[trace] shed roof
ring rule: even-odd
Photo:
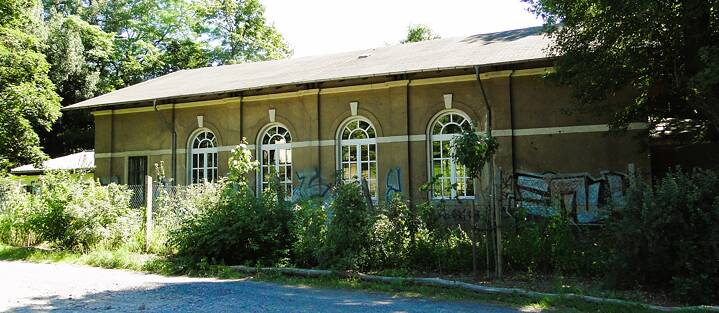
[[[36,174],[41,174],[46,170],[94,170],[95,164],[94,151],[90,150],[51,159],[43,162],[42,166],[38,168],[31,164],[25,165],[11,169],[11,174],[21,175]]]
[[[111,105],[125,104],[192,96],[202,96],[271,87],[347,79],[452,69],[468,68],[478,65],[497,65],[544,59],[548,58],[546,50],[550,40],[542,34],[542,27],[534,27],[508,31],[395,45],[371,49],[325,55],[313,56],[184,70],[175,72],[68,106],[64,110],[87,108],[98,108]]]

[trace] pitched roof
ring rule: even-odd
[[[93,170],[95,167],[94,151],[90,150],[81,152],[44,161],[41,167],[37,168],[31,164],[18,167],[11,169],[11,174],[21,175],[22,174],[41,174],[46,170]]]
[[[388,46],[379,48],[333,54],[202,68],[178,71],[68,106],[65,110],[85,108],[96,108],[109,105],[123,104],[190,96],[200,96],[279,86],[347,79],[473,67],[477,65],[496,65],[549,58],[545,50],[550,42],[542,33],[542,27],[534,27],[522,29],[464,37],[440,39]]]

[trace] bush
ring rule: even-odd
[[[270,265],[287,259],[292,238],[290,230],[291,211],[274,182],[271,189],[265,190],[260,198],[254,197],[247,183],[247,174],[256,168],[257,164],[251,160],[251,152],[244,145],[233,150],[230,160],[230,174],[227,182],[223,183],[220,195],[220,201],[215,205],[210,201],[196,213],[183,216],[178,229],[170,231],[170,244],[177,249],[178,253],[198,261],[207,258],[216,263],[225,262],[235,264],[239,263],[252,264],[258,263]]]
[[[130,193],[125,186],[112,184],[108,186],[101,186],[97,183],[69,173],[60,171],[48,173],[41,177],[38,193],[34,195],[33,206],[28,218],[30,229],[37,234],[40,239],[62,249],[71,250],[86,251],[100,244],[107,248],[115,248],[128,241],[140,227],[141,220],[138,214],[134,214],[129,206]],[[118,222],[122,222],[123,227],[116,227]]]
[[[411,238],[410,228],[412,224],[410,211],[406,203],[400,195],[396,195],[389,203],[379,208],[381,213],[374,218],[370,233],[370,253],[371,267],[375,269],[400,268],[408,267],[407,260]]]
[[[447,223],[448,209],[444,201],[438,202],[428,202],[417,205],[415,212],[410,220],[410,233],[413,234],[408,253],[409,263],[414,269],[432,272],[447,273],[466,272],[472,269],[471,241],[469,236],[459,224]],[[480,240],[478,250],[483,251]]]
[[[590,225],[577,225],[560,216],[546,217],[534,217],[530,218],[525,214],[523,209],[518,214],[518,223],[513,227],[505,227],[503,237],[506,263],[509,270],[533,273],[542,273],[549,274],[554,273],[576,275],[588,277],[596,277],[604,272],[605,265],[601,237],[603,231],[601,227]]]
[[[616,209],[608,226],[608,241],[611,245],[609,282],[618,287],[634,287],[637,283],[671,290],[677,299],[694,303],[702,302],[707,303],[719,300],[719,239],[719,176],[714,171],[696,170],[687,173],[677,169],[658,181],[653,188],[641,179],[633,178],[626,196],[626,207]]]
[[[13,181],[8,177],[0,177],[0,242],[17,246],[29,246],[37,243],[36,237],[32,232],[29,224],[27,221],[27,217],[30,211],[31,203],[31,199],[30,194],[24,191],[18,183]]]
[[[372,224],[373,217],[363,197],[359,184],[353,183],[339,185],[336,190],[336,197],[330,208],[329,222],[325,244],[322,249],[320,262],[322,266],[341,269],[364,269],[368,263],[367,254],[370,245],[369,240],[369,231]]]
[[[321,203],[321,199],[310,199],[294,205],[293,220],[291,224],[294,241],[291,247],[291,256],[292,260],[297,266],[304,267],[314,267],[318,265],[321,255],[321,249],[325,243],[327,232],[327,210],[324,204]]]
[[[173,253],[172,248],[169,242],[170,238],[170,232],[179,229],[183,220],[189,220],[197,217],[202,212],[218,208],[221,200],[221,194],[225,187],[225,183],[223,181],[215,183],[208,183],[183,186],[159,186],[157,199],[153,208],[153,228],[152,241],[148,246],[149,252],[165,254],[169,254]]]

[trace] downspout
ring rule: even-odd
[[[172,176],[173,178],[172,185],[177,185],[177,140],[176,125],[176,121],[175,102],[172,105],[172,160],[171,158]]]
[[[243,120],[243,110],[244,104],[243,102],[244,98],[243,93],[240,92],[239,97],[239,119],[240,123],[239,132],[241,140],[243,137],[243,129],[244,125]]]
[[[109,183],[113,183],[113,162],[114,142],[114,138],[115,134],[114,133],[115,111],[113,108],[111,111],[111,118],[110,125],[111,123],[110,136],[110,156],[109,175],[110,175],[109,179]],[[119,181],[116,183],[120,183]]]
[[[496,195],[494,180],[494,156],[489,160],[488,177],[490,188],[490,193],[489,197],[490,203],[491,216],[494,220],[493,222],[495,234],[495,245],[496,249],[495,268],[495,272],[496,278],[501,279],[501,253],[499,245],[501,238],[501,234],[498,228],[500,216],[497,212],[495,203]],[[487,136],[492,138],[492,112],[481,78],[479,65],[474,65],[476,78],[479,85],[485,105],[487,116]]]
[[[516,164],[515,147],[516,147],[514,135],[515,123],[515,119],[513,95],[513,79],[514,71],[513,69],[509,77],[509,99],[510,121],[511,125],[510,134],[511,146],[512,152],[511,157],[512,171],[511,176],[513,176],[516,171]]]

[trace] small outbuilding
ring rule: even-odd
[[[82,175],[90,180],[94,180],[95,162],[95,154],[93,150],[88,150],[44,161],[40,167],[30,164],[17,167],[10,170],[10,174],[14,175],[21,184],[30,190],[39,179],[39,177],[49,170],[63,170],[72,172],[78,175]]]

